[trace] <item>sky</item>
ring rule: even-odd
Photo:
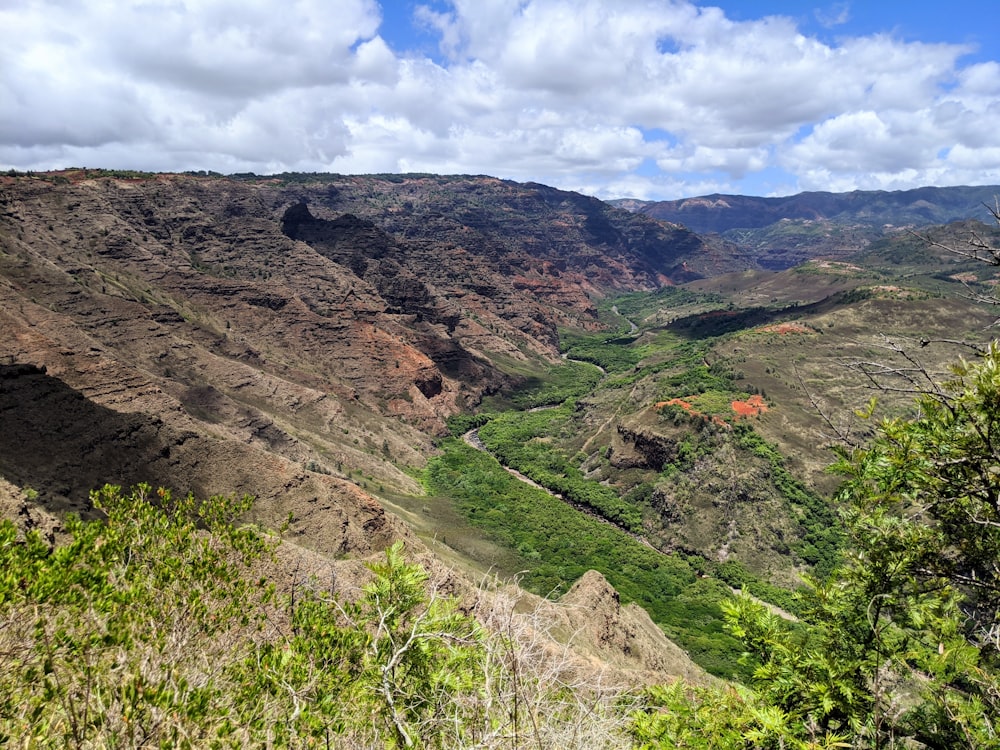
[[[672,199],[714,193],[786,195],[804,191],[896,190],[924,186],[1000,184],[1000,15],[993,0],[828,1],[824,0],[335,0],[0,0],[0,169],[41,170],[80,167],[158,171],[396,173],[482,174],[547,184],[604,198]]]

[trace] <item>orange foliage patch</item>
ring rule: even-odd
[[[658,402],[654,405],[657,410],[662,409],[664,406],[673,405],[679,406],[690,413],[697,413],[692,404],[680,398],[675,398],[665,401]]]
[[[680,407],[693,416],[700,416],[708,419],[709,417],[695,408],[690,402],[679,398],[675,398],[665,401],[657,402],[654,408],[660,410],[665,406],[672,405]],[[716,424],[723,427],[730,427],[730,425],[718,416],[711,416],[711,421]]]
[[[756,416],[768,410],[767,405],[761,396],[756,394],[743,401],[739,400],[735,400],[731,402],[732,409],[736,413],[737,417],[749,417]]]

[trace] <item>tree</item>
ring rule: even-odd
[[[467,696],[475,696],[485,680],[478,663],[482,655],[482,630],[473,618],[458,611],[458,601],[428,588],[429,573],[419,565],[406,562],[401,541],[386,550],[384,561],[368,564],[373,576],[356,600],[346,601],[312,583],[291,606],[292,637],[263,644],[240,673],[244,681],[242,705],[253,709],[241,718],[242,723],[262,728],[272,715],[285,716],[285,720],[268,739],[272,744],[293,745],[309,737],[330,743],[338,736],[349,745],[375,743],[385,747],[448,746],[470,729],[470,717],[464,710]],[[271,704],[261,713],[265,696],[271,696]]]
[[[953,378],[917,398],[917,417],[882,420],[868,446],[842,449],[834,469],[847,477],[839,496],[851,544],[841,566],[827,582],[814,582],[807,598],[806,628],[789,629],[746,599],[729,608],[730,625],[757,661],[754,684],[768,703],[795,717],[802,726],[813,725],[825,731],[849,732],[857,747],[896,747],[906,737],[937,748],[998,746],[996,717],[1000,715],[1000,348],[994,342],[979,361],[956,364]]]
[[[516,612],[518,597],[482,590],[474,603],[448,595],[421,565],[406,560],[400,543],[368,566],[372,577],[359,589],[338,591],[314,581],[281,598],[261,575],[274,542],[255,528],[235,523],[251,499],[216,497],[201,501],[141,485],[127,492],[109,485],[91,496],[106,517],[98,522],[66,518],[67,536],[52,545],[36,533],[22,534],[10,521],[0,521],[0,746],[30,748],[246,747],[453,748],[626,747],[617,689],[567,681],[573,674],[571,660],[545,635],[545,620]]]
[[[840,564],[826,580],[809,580],[797,623],[782,620],[745,595],[724,606],[730,631],[743,641],[753,668],[752,691],[724,688],[694,691],[677,687],[652,691],[646,708],[636,714],[635,736],[649,748],[694,748],[707,746],[703,739],[710,732],[714,748],[778,748],[991,748],[1000,747],[997,722],[1000,715],[1000,347],[994,342],[978,361],[958,363],[950,379],[925,390],[916,400],[916,417],[881,420],[867,446],[841,447],[834,468],[846,478],[838,497],[849,541]]]
[[[251,527],[237,527],[232,520],[249,507],[250,499],[215,497],[203,502],[140,485],[128,493],[109,485],[90,495],[94,506],[105,513],[105,520],[85,522],[71,516],[64,522],[70,539],[52,547],[34,531],[22,536],[10,521],[0,521],[0,744],[27,747],[121,747],[158,746],[189,747],[223,740],[233,734],[226,722],[228,699],[223,683],[222,664],[249,644],[260,623],[261,606],[270,596],[270,586],[248,574],[248,565],[267,550],[266,538]]]
[[[928,245],[945,251],[953,255],[994,266],[1000,266],[1000,244],[996,235],[991,233],[972,230],[963,246],[937,241],[923,235],[916,236]],[[984,294],[966,284],[971,299],[986,304],[995,305],[1000,304],[1000,299],[994,294]],[[986,205],[996,227],[1000,228],[1000,198],[995,197],[993,206]]]
[[[928,648],[919,655],[907,652],[908,663],[931,677],[923,689],[927,702],[921,707],[922,735],[945,737],[947,742],[975,747],[987,737],[997,742],[995,719],[1000,713],[1000,445],[1000,348],[994,341],[979,361],[956,364],[953,378],[917,399],[918,417],[883,421],[871,446],[843,452],[837,468],[848,477],[842,496],[850,504],[847,519],[854,536],[856,561],[853,570],[890,582],[875,611],[896,624],[910,626]],[[905,644],[913,651],[920,640],[915,637]]]

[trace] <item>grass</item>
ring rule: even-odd
[[[593,569],[602,573],[619,592],[625,602],[634,601],[643,606],[671,639],[688,651],[693,660],[712,674],[725,677],[747,676],[739,662],[740,646],[723,628],[719,603],[730,595],[722,582],[700,579],[697,570],[684,558],[665,555],[646,547],[622,531],[576,511],[547,492],[530,487],[507,473],[495,459],[452,438],[443,443],[443,455],[432,460],[426,473],[429,492],[449,496],[471,524],[485,531],[492,540],[517,553],[524,588],[543,595],[562,594],[586,571]],[[520,571],[504,570],[509,576]]]

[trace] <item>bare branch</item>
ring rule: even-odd
[[[845,420],[845,426],[837,426],[823,408],[814,392],[806,385],[799,370],[793,363],[792,370],[800,387],[806,395],[816,413],[832,432],[832,436],[820,433],[824,439],[832,443],[838,442],[849,447],[857,447],[861,444],[852,433],[853,420]]]
[[[973,230],[969,234],[965,247],[953,245],[938,241],[916,231],[909,230],[910,234],[929,246],[937,248],[954,255],[995,266],[1000,266],[1000,247],[996,246],[981,234]],[[996,197],[994,206],[984,204],[991,215],[996,225],[1000,227],[1000,197]]]
[[[844,364],[847,368],[861,374],[868,381],[869,387],[884,393],[894,393],[909,396],[929,396],[950,407],[950,397],[940,384],[948,373],[933,373],[911,352],[912,348],[883,337],[884,343],[875,345],[889,352],[897,358],[895,362],[868,360],[853,360]],[[975,349],[976,345],[964,344]]]

